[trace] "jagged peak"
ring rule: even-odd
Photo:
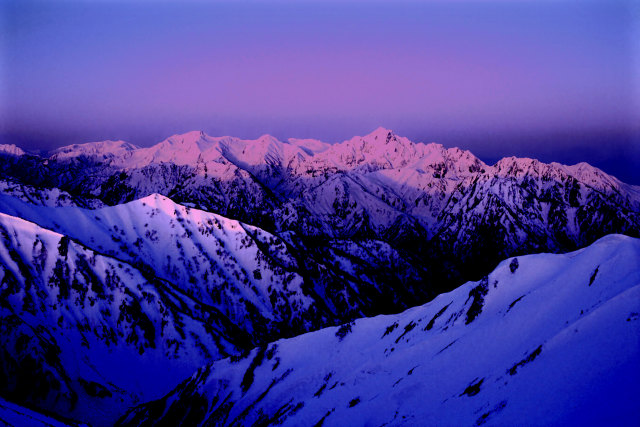
[[[349,146],[353,145],[357,146],[374,147],[382,146],[388,144],[392,141],[399,144],[410,146],[412,146],[416,144],[408,139],[409,138],[399,136],[391,130],[383,127],[379,127],[370,133],[363,136],[355,136],[341,143],[333,144],[335,146]]]
[[[390,135],[395,135],[395,133],[390,129],[380,126],[370,133],[364,136],[367,137],[374,137],[374,138],[378,137],[378,138],[382,136],[382,137],[386,138]]]
[[[515,165],[520,166],[527,166],[531,164],[543,164],[538,160],[533,158],[523,157],[510,156],[508,157],[504,157],[497,161],[493,166],[499,169]]]

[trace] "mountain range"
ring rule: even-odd
[[[637,288],[640,269],[640,187],[623,183],[586,163],[570,166],[511,157],[489,166],[466,150],[413,142],[381,127],[370,134],[334,144],[309,139],[280,141],[268,134],[255,140],[209,136],[199,131],[175,136],[145,149],[120,140],[65,146],[45,155],[31,155],[14,146],[0,146],[0,322],[1,334],[0,389],[11,417],[40,410],[62,423],[77,420],[97,425],[182,422],[255,423],[411,423],[412,417],[442,417],[449,424],[516,423],[518,407],[532,413],[523,389],[532,382],[497,374],[513,358],[516,372],[534,359],[532,375],[546,381],[566,361],[601,360],[604,330],[614,331],[615,356],[637,361],[640,351],[628,335],[637,332]],[[585,396],[574,408],[599,409],[585,387],[601,383],[601,370],[577,380],[574,375],[559,384]],[[447,382],[433,397],[443,405],[421,407],[409,391],[433,380]],[[427,369],[414,377],[413,363],[446,340],[461,345],[450,357],[432,355]],[[436,372],[463,365],[483,341],[490,343],[468,370],[438,379]],[[603,367],[618,375],[604,389],[625,375],[639,377],[631,367],[606,358]],[[386,384],[404,369],[412,387]],[[622,390],[617,395],[623,421],[631,416]],[[568,338],[575,322],[590,324],[578,338]],[[447,394],[467,380],[469,391],[456,396]],[[621,309],[629,323],[617,323],[611,312]],[[455,408],[468,397],[471,401],[455,418]],[[407,397],[407,405],[380,405],[385,400],[398,402]],[[539,416],[531,424],[562,420]],[[348,395],[377,389],[377,395],[355,396]],[[594,355],[576,350],[587,342]],[[542,395],[531,399],[552,408]],[[484,389],[482,404],[471,398]],[[299,402],[285,398],[300,392]],[[518,399],[498,399],[514,392]],[[557,416],[577,416],[568,410]]]
[[[361,319],[337,328],[328,328],[257,348],[242,358],[229,358],[206,365],[164,397],[133,409],[120,420],[120,425],[210,425],[452,425],[634,425],[640,415],[634,390],[640,377],[638,365],[640,306],[640,240],[613,234],[582,250],[563,255],[541,254],[504,260],[492,273],[477,282],[468,283],[425,304],[397,315]]]

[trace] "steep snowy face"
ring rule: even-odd
[[[340,169],[368,171],[387,168],[400,168],[406,166],[411,158],[415,158],[416,150],[414,144],[405,138],[399,137],[389,130],[384,128],[379,128],[367,135],[362,137],[357,136],[342,143],[335,144],[316,156],[316,162],[323,162],[328,166],[335,166]]]
[[[230,358],[206,365],[164,397],[136,408],[119,420],[121,425],[159,424],[224,425],[270,424],[297,425],[401,425],[453,425],[460,426],[497,425],[635,424],[640,415],[634,391],[640,378],[640,341],[640,240],[613,234],[580,251],[562,255],[541,254],[508,259],[484,279],[467,284],[426,304],[398,315],[370,318],[280,341],[253,350],[243,358]]]
[[[43,228],[19,218],[0,214],[0,348],[0,392],[14,401],[99,425],[110,425],[124,408],[141,401],[160,396],[176,385],[180,379],[207,361],[239,352],[254,345],[250,336],[215,308],[194,299],[172,283],[158,277],[143,265],[135,266],[120,259],[95,252],[67,236]]]

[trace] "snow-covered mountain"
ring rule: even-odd
[[[21,156],[25,154],[25,152],[19,147],[18,147],[14,144],[0,144],[0,153],[13,156]]]
[[[300,238],[292,232],[277,236],[253,226],[210,213],[180,205],[165,197],[156,194],[136,201],[103,209],[55,208],[36,206],[0,194],[0,212],[28,220],[78,241],[95,251],[123,260],[172,283],[193,298],[216,307],[255,337],[288,335],[374,313],[382,307],[398,310],[434,295],[431,289],[424,286],[422,271],[415,268],[389,245],[381,241],[332,239],[316,242]]]
[[[314,140],[280,141],[268,134],[252,141],[231,137],[212,137],[198,131],[175,135],[152,147],[141,148],[119,141],[75,145],[58,149],[48,158],[29,156],[0,156],[1,173],[7,180],[40,188],[57,187],[82,200],[98,199],[107,204],[114,205],[159,193],[183,203],[257,226],[272,233],[292,232],[312,238],[369,239],[380,240],[428,265],[431,277],[437,278],[444,290],[487,273],[499,260],[512,255],[545,251],[566,251],[582,247],[607,234],[618,232],[640,237],[640,187],[625,184],[586,163],[569,166],[523,158],[506,158],[489,166],[469,152],[436,144],[415,143],[381,127],[370,134],[332,145]]]
[[[123,260],[94,251],[70,238],[19,218],[0,214],[0,299],[0,338],[2,350],[0,361],[0,391],[12,400],[98,424],[110,424],[124,407],[162,394],[204,362],[254,346],[249,335],[214,307],[191,297],[170,282],[157,277],[152,271],[129,264]]]
[[[591,247],[563,255],[543,254],[507,259],[481,281],[469,283],[426,304],[397,315],[369,318],[262,346],[239,358],[228,358],[205,366],[161,399],[137,407],[120,420],[121,425],[268,425],[448,425],[455,426],[498,425],[636,425],[640,415],[635,391],[640,380],[640,240],[613,234],[597,241]]]
[[[139,147],[121,140],[117,141],[106,140],[108,141],[103,141],[69,145],[53,150],[49,159],[56,160],[70,159],[83,156],[88,157],[94,157],[105,161],[118,160],[129,157],[132,153],[140,148]]]
[[[131,406],[162,397],[200,367],[211,363],[218,381],[207,367],[168,397],[132,412],[128,421],[161,418],[166,421],[187,407],[241,425],[255,409],[299,423],[336,420],[341,423],[364,406],[365,397],[351,396],[346,413],[337,407],[346,394],[326,400],[325,389],[360,390],[342,385],[363,382],[370,391],[381,385],[379,396],[366,395],[366,403],[411,394],[408,388],[397,396],[388,376],[399,373],[376,358],[381,351],[412,375],[418,353],[440,344],[465,343],[452,359],[431,358],[428,366],[459,368],[481,339],[496,341],[485,350],[506,351],[504,358],[525,360],[561,331],[534,321],[518,326],[517,306],[561,318],[571,326],[576,320],[569,311],[614,304],[614,293],[594,294],[599,279],[610,277],[613,291],[637,275],[637,241],[619,236],[601,240],[593,247],[570,255],[520,257],[530,253],[565,252],[589,245],[607,234],[621,233],[640,238],[640,187],[625,184],[586,163],[570,166],[511,157],[489,166],[466,150],[413,142],[382,128],[334,145],[315,140],[279,140],[267,134],[253,141],[189,131],[146,149],[121,141],[78,144],[54,150],[48,158],[0,148],[0,342],[0,394],[14,404],[100,425],[110,425]],[[474,419],[484,422],[498,405],[497,362],[485,357],[482,366],[470,363],[481,385],[454,375],[456,386],[494,390]],[[509,275],[504,264],[482,281],[469,284],[429,304],[390,318],[354,319],[401,312],[488,274],[502,259],[518,255],[522,267]],[[372,376],[350,373],[350,363],[365,364],[365,357],[378,361]],[[379,410],[371,421],[401,423],[403,419]],[[300,389],[305,406],[279,399]],[[443,402],[443,416],[455,406],[454,397],[434,394]],[[581,269],[590,269],[588,292],[577,284]],[[620,264],[620,271],[603,276],[604,268],[590,265],[597,258],[599,265]],[[433,317],[428,334],[417,336],[417,323]],[[500,340],[503,320],[526,338],[511,334]],[[301,335],[341,324],[337,340],[332,329]],[[422,381],[432,381],[436,371],[428,368]],[[484,298],[502,302],[482,308]],[[166,414],[163,404],[179,399]],[[384,327],[384,339],[370,335]],[[319,357],[324,361],[313,366],[304,364]],[[629,260],[601,248],[627,254]],[[584,339],[601,343],[597,334]],[[569,282],[566,292],[553,293]],[[510,309],[499,308],[509,298]],[[567,344],[567,354],[578,351]],[[513,296],[510,289],[523,289]]]
[[[69,207],[38,206],[0,194],[0,228],[3,238],[0,248],[0,281],[4,305],[0,310],[3,349],[0,370],[6,381],[0,383],[0,391],[21,402],[103,425],[129,405],[160,396],[203,363],[238,353],[281,337],[292,336],[397,306],[402,307],[427,297],[429,289],[423,287],[418,273],[385,242],[332,240],[319,248],[306,247],[290,233],[287,242],[259,228],[178,204],[158,194],[126,204],[94,210]],[[171,375],[155,378],[155,369],[170,369]],[[36,380],[39,387],[25,386]],[[393,279],[397,286],[388,286]]]
[[[8,181],[0,180],[0,195],[8,195],[19,199],[30,204],[39,206],[58,207],[67,207],[72,206],[96,209],[105,206],[101,200],[93,197],[89,198],[78,196],[74,196],[65,191],[55,187],[49,188],[36,187],[12,181]]]

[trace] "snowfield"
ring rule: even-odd
[[[582,250],[563,255],[541,254],[505,260],[493,272],[479,282],[471,282],[426,304],[397,315],[361,319],[349,324],[279,341],[253,350],[242,359],[230,358],[205,366],[165,398],[138,407],[120,421],[125,425],[144,423],[239,425],[257,424],[312,425],[445,425],[457,426],[494,425],[637,425],[640,415],[636,391],[640,373],[640,240],[613,234]]]

